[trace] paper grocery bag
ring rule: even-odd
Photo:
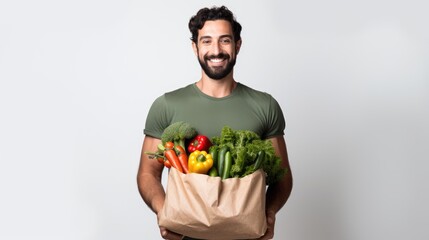
[[[258,238],[264,234],[267,228],[265,210],[265,193],[266,189],[265,172],[261,169],[250,175],[240,178],[230,178],[223,180],[219,177],[213,177],[203,174],[192,173],[188,174],[181,173],[175,169],[171,167],[168,177],[165,202],[163,208],[158,215],[158,221],[159,225],[172,231],[189,237],[214,240],[251,239]]]

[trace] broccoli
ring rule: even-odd
[[[168,127],[164,129],[163,133],[161,136],[161,140],[163,145],[167,142],[171,141],[172,142],[176,145],[180,145],[181,146],[186,150],[185,144],[185,140],[190,139],[196,136],[198,134],[197,133],[196,129],[192,127],[189,123],[183,121],[179,121],[169,125]]]

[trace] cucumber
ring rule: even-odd
[[[253,170],[255,171],[259,169],[261,167],[263,160],[264,162],[265,156],[265,152],[262,150],[258,152],[258,156],[255,162]]]
[[[225,155],[228,150],[228,147],[224,146],[225,147],[221,147],[218,153],[217,169],[220,176],[222,176],[223,171],[224,169],[225,159]]]
[[[230,151],[227,151],[225,155],[224,167],[221,177],[222,175],[222,179],[226,179],[230,177],[230,173],[232,165],[232,157]]]
[[[209,153],[212,157],[213,161],[213,166],[216,166],[217,168],[218,156],[218,148],[214,146],[213,146],[209,149]]]
[[[218,172],[216,168],[216,167],[213,166],[210,170],[209,169],[208,175],[212,177],[216,177],[219,176]]]

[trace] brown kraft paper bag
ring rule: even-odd
[[[261,169],[250,175],[240,178],[230,178],[223,180],[219,177],[213,177],[203,174],[192,173],[188,174],[181,173],[172,167],[169,172],[167,185],[165,202],[163,208],[158,215],[158,220],[159,226],[165,227],[169,230],[189,237],[214,240],[249,239],[253,239],[258,238],[264,234],[267,228],[265,210],[265,193],[266,189],[265,172]]]

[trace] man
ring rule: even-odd
[[[189,20],[189,26],[193,49],[202,69],[202,76],[197,82],[180,89],[164,94],[155,100],[149,112],[144,131],[145,135],[137,178],[140,194],[147,205],[158,215],[163,206],[165,194],[161,181],[163,166],[142,153],[146,151],[152,152],[157,149],[157,145],[161,142],[160,138],[163,131],[168,125],[177,121],[187,121],[200,133],[210,137],[219,136],[223,126],[227,125],[234,129],[244,129],[251,130],[259,134],[262,138],[271,140],[278,156],[282,157],[282,166],[289,170],[281,181],[268,187],[266,195],[266,213],[268,230],[260,239],[272,239],[274,234],[275,218],[276,214],[285,204],[290,194],[292,187],[292,179],[284,137],[285,120],[279,105],[269,94],[257,91],[238,82],[233,77],[233,70],[242,42],[240,34],[241,26],[235,19],[231,11],[223,7],[203,8]],[[165,239],[189,239],[160,227],[161,236]]]

